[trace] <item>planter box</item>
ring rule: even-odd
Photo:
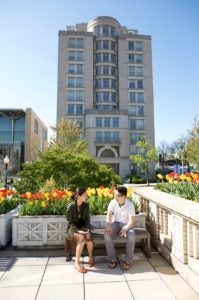
[[[11,240],[12,236],[12,216],[18,212],[18,210],[17,208],[5,214],[0,215],[0,248],[3,247],[5,247],[10,240]]]
[[[35,247],[46,248],[51,248],[64,245],[64,241],[66,225],[66,216],[22,216],[16,215],[13,216],[12,229],[13,227],[12,236],[12,245],[18,248],[31,248]],[[95,227],[102,228],[105,221],[105,215],[101,216],[95,215],[97,216],[91,216],[91,224]],[[136,216],[137,222],[137,227],[145,227],[145,214],[141,214]]]
[[[57,246],[64,245],[64,240],[66,224],[66,216],[60,216],[55,215],[49,216],[46,215],[42,216],[21,216],[17,215],[13,217],[12,226],[13,230],[12,239],[12,245],[18,247],[18,248],[39,247],[43,248],[47,247],[52,248]]]

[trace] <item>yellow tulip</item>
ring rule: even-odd
[[[42,200],[41,205],[44,209],[46,206],[46,205],[45,201],[43,201]]]

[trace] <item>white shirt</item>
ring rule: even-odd
[[[135,211],[134,206],[127,198],[125,201],[124,205],[120,206],[117,201],[118,200],[114,199],[109,203],[108,209],[108,213],[111,211],[114,216],[114,220],[115,222],[119,222],[125,224],[127,224],[129,221],[129,217],[134,216],[135,216]]]

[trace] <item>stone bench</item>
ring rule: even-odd
[[[146,228],[146,223],[145,218],[146,218],[145,214],[141,213],[140,214],[135,216],[136,219],[134,228],[135,232],[135,241],[137,242],[141,242],[141,245],[148,258],[152,257],[151,256],[150,251],[151,253],[150,238],[150,234],[148,230]],[[105,216],[92,216],[91,218],[91,222],[92,228],[93,226],[92,232],[94,243],[95,246],[102,245],[106,244],[105,243],[104,236],[104,232],[106,225],[106,223]],[[126,239],[127,238],[118,236],[113,240],[115,244],[122,244],[126,243]]]

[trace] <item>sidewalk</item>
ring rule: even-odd
[[[152,251],[152,259],[147,259],[141,250],[136,248],[133,266],[129,271],[124,271],[119,263],[116,269],[112,270],[107,267],[107,259],[105,255],[95,256],[95,268],[88,268],[87,274],[80,274],[74,269],[73,262],[65,262],[62,249],[54,250],[14,250],[10,245],[5,249],[0,251],[0,300],[60,300],[64,299],[75,300],[105,300],[109,299],[120,300],[157,300],[172,300],[176,299],[183,300],[199,300],[199,297],[186,283],[167,263],[158,253]],[[88,257],[84,257],[83,262],[87,268]]]

